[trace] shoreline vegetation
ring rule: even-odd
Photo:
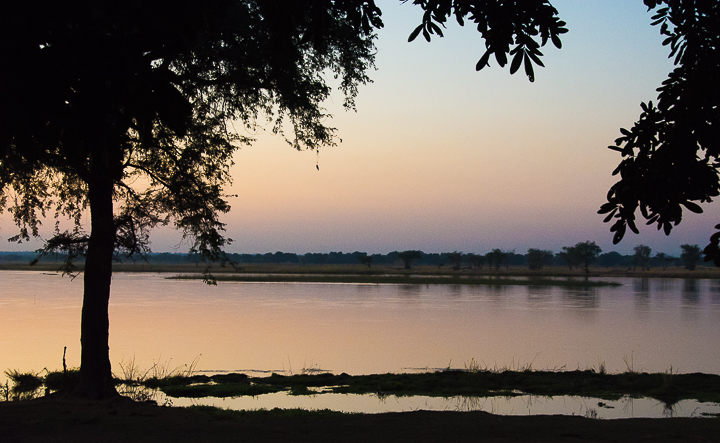
[[[286,409],[234,411],[204,406],[181,407],[159,406],[142,389],[158,388],[172,397],[235,396],[287,391],[292,395],[320,395],[324,392],[367,393],[385,397],[412,395],[445,396],[510,396],[524,393],[541,396],[578,395],[610,400],[626,397],[652,397],[669,407],[681,399],[715,402],[720,401],[720,375],[627,372],[614,375],[592,370],[579,371],[489,370],[472,367],[464,370],[448,370],[411,374],[383,374],[356,376],[321,373],[252,377],[242,374],[195,375],[174,372],[163,378],[154,377],[117,380],[126,396],[95,402],[75,400],[56,393],[22,401],[0,401],[0,434],[5,442],[73,441],[78,442],[164,441],[185,442],[208,441],[281,441],[320,442],[339,441],[416,442],[457,441],[516,442],[531,441],[633,442],[640,441],[667,442],[673,441],[696,442],[718,441],[720,437],[720,418],[672,418],[652,419],[636,418],[601,420],[581,416],[553,415],[505,416],[479,411],[412,411],[396,413],[362,414],[322,410]],[[71,382],[77,375],[75,370],[49,373],[45,377],[18,375],[34,393],[50,392]]]
[[[619,267],[590,267],[587,276],[581,268],[570,269],[566,266],[553,266],[531,271],[527,266],[504,266],[498,269],[485,267],[480,269],[463,268],[455,271],[449,266],[440,268],[436,266],[415,266],[411,269],[405,269],[401,266],[389,266],[385,265],[369,267],[359,264],[335,264],[331,265],[309,264],[239,264],[235,266],[213,266],[208,269],[218,281],[237,279],[234,281],[269,281],[280,282],[297,281],[363,283],[384,282],[402,277],[412,280],[423,278],[417,283],[424,284],[436,283],[447,284],[447,280],[432,282],[431,277],[447,279],[454,277],[461,283],[476,279],[480,280],[489,279],[525,277],[536,282],[544,278],[574,278],[583,280],[587,277],[594,278],[672,278],[695,279],[720,279],[720,268],[707,266],[699,266],[693,271],[681,267],[653,268],[647,270]],[[180,278],[202,278],[203,272],[209,267],[201,263],[158,264],[139,261],[134,263],[114,263],[112,272],[134,272],[195,274],[195,276],[179,275]],[[50,273],[61,273],[62,263],[42,262],[31,266],[27,263],[0,263],[0,270],[27,271],[36,271]],[[409,283],[407,279],[392,282]],[[83,266],[79,264],[77,271],[82,272]],[[465,284],[490,284],[482,282]]]
[[[697,373],[681,374],[670,371],[662,373],[635,372],[629,368],[626,372],[612,374],[605,372],[604,368],[580,370],[535,370],[530,366],[513,369],[486,369],[473,360],[463,369],[444,369],[410,373],[394,373],[363,375],[334,374],[313,367],[298,374],[277,374],[260,377],[239,373],[195,374],[194,365],[168,370],[139,371],[132,362],[120,365],[122,376],[113,378],[119,392],[135,400],[152,400],[158,390],[172,398],[186,398],[255,396],[283,392],[293,396],[333,394],[371,394],[380,398],[416,396],[441,397],[508,397],[531,395],[540,397],[573,396],[613,401],[623,398],[651,398],[663,403],[668,410],[681,400],[693,400],[720,404],[720,375]],[[46,396],[63,396],[62,392],[72,391],[80,376],[77,368],[63,371],[46,371],[46,375],[33,372],[4,371],[13,384],[0,387],[2,400],[11,401],[31,400]]]

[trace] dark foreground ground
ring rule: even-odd
[[[27,442],[206,442],[394,442],[459,442],[468,441],[491,442],[545,441],[560,442],[703,442],[720,441],[720,419],[704,418],[596,420],[579,417],[557,416],[496,416],[481,412],[429,412],[423,411],[369,415],[356,414],[259,412],[243,413],[206,409],[193,409],[162,407],[136,402],[124,398],[97,402],[40,399],[20,402],[0,402],[0,443]]]

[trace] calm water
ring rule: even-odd
[[[423,368],[461,368],[474,364],[489,368],[579,369],[605,367],[610,373],[627,370],[720,373],[720,282],[712,280],[613,279],[623,286],[586,289],[469,286],[237,283],[223,283],[211,288],[198,281],[166,280],[167,274],[119,274],[114,275],[110,311],[110,349],[113,366],[132,360],[143,370],[157,363],[173,368],[197,360],[196,369],[206,371],[234,371],[251,370],[299,373],[303,368],[362,374],[406,371]],[[62,368],[63,346],[67,346],[68,366],[79,365],[79,336],[82,280],[33,272],[0,271],[0,369],[37,370]],[[527,399],[524,404],[538,405],[547,400]],[[462,408],[451,404],[435,408]],[[523,410],[522,405],[513,405],[512,410]]]

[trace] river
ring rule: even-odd
[[[132,361],[142,371],[152,367],[172,369],[192,364],[197,371],[242,371],[298,373],[304,370],[327,370],[335,373],[364,374],[446,368],[531,369],[604,369],[612,373],[626,370],[720,373],[720,281],[709,280],[605,278],[623,284],[615,287],[569,288],[558,287],[285,283],[243,283],[221,282],[215,288],[198,281],[165,279],[169,274],[141,273],[115,273],[110,304],[110,355],[115,373]],[[35,370],[62,368],[63,350],[66,346],[68,367],[80,365],[79,339],[82,280],[38,272],[0,271],[0,369]]]

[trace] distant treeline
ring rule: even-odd
[[[409,257],[411,266],[426,266],[466,268],[498,267],[498,260],[501,267],[514,266],[530,266],[528,254],[518,254],[514,252],[496,249],[486,254],[464,254],[459,252],[437,253],[425,253],[421,251],[394,251],[387,254],[369,254],[357,251],[350,253],[339,252],[298,254],[281,252],[254,254],[229,253],[227,257],[239,264],[316,264],[329,265],[362,263],[368,266],[405,266]],[[184,253],[150,253],[145,256],[145,260],[137,258],[135,262],[146,262],[150,264],[183,264],[200,262],[199,257]],[[594,261],[594,267],[617,267],[632,268],[637,266],[637,255],[623,255],[616,252],[600,253]],[[28,263],[38,256],[33,252],[0,252],[0,263]],[[554,254],[550,251],[540,251],[546,253],[542,266],[568,266],[566,259],[560,254]],[[680,259],[672,257],[662,260],[654,257],[649,259],[648,267],[682,265]],[[64,257],[60,254],[44,256],[38,262],[43,263],[63,262]],[[131,262],[134,260],[124,259],[121,262]]]

